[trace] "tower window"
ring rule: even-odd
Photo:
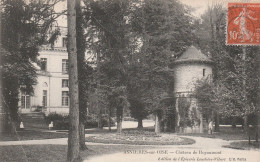
[[[46,71],[47,69],[47,58],[41,58],[40,63],[41,61],[40,65],[41,63],[41,69],[42,71]]]
[[[206,69],[203,69],[203,76],[205,76]]]

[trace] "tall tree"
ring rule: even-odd
[[[259,48],[255,47],[247,47],[227,46],[225,42],[226,37],[225,36],[226,23],[225,20],[225,10],[220,4],[208,9],[202,17],[202,24],[200,24],[200,29],[197,33],[201,43],[200,46],[206,51],[203,53],[210,53],[215,64],[213,71],[213,92],[219,100],[218,104],[221,105],[218,110],[222,115],[227,116],[241,117],[245,118],[251,114],[256,114],[259,112],[259,108],[257,106],[257,88],[259,80],[257,76],[257,55],[259,52]],[[206,37],[206,35],[200,35],[201,32],[212,33]]]
[[[80,160],[79,149],[79,101],[78,82],[77,53],[76,32],[76,8],[75,1],[73,0],[69,0],[67,1],[68,13],[68,43],[68,47],[69,65],[69,86],[70,100],[69,121],[68,147],[67,160],[67,161],[74,162],[74,161],[78,161]]]
[[[143,126],[142,122],[144,118],[146,118],[149,113],[149,109],[147,108],[145,103],[142,97],[143,97],[144,91],[143,87],[145,86],[143,80],[142,82],[143,75],[145,68],[141,65],[143,64],[137,60],[140,59],[138,56],[139,53],[132,53],[131,56],[131,58],[129,58],[128,72],[129,78],[127,84],[128,100],[130,104],[130,112],[132,117],[138,120],[138,128],[143,128]]]
[[[183,5],[176,1],[158,1],[154,0],[148,1],[140,1],[136,0],[128,1],[103,1],[94,1],[90,3],[91,9],[88,13],[92,27],[90,31],[96,36],[96,44],[101,55],[101,71],[102,75],[101,84],[106,85],[111,89],[123,86],[127,86],[128,92],[128,99],[133,101],[135,95],[138,93],[144,103],[142,108],[144,115],[142,118],[147,114],[148,110],[151,112],[157,112],[157,108],[161,109],[159,105],[167,106],[163,103],[165,98],[174,97],[167,91],[171,86],[172,78],[171,71],[168,67],[170,62],[174,56],[180,53],[185,47],[190,45],[192,36],[187,33],[191,33],[191,18],[188,12]],[[137,87],[141,87],[139,92],[130,92],[129,88]],[[138,109],[133,104],[134,100],[132,104],[133,112]],[[151,108],[151,104],[161,103],[155,107]],[[137,64],[132,68],[132,64]]]
[[[260,113],[259,111],[256,115],[256,125],[255,123],[256,129],[256,136],[255,134],[256,138],[256,142],[260,141],[259,140],[258,137],[259,139],[259,129],[258,125],[260,124],[260,118],[259,120],[260,114]],[[257,79],[258,77],[260,81],[260,56],[258,53],[257,60],[257,67],[256,65],[257,71]],[[256,108],[257,106],[259,110],[260,108],[260,82],[258,82],[258,88],[257,92],[258,90],[257,99],[257,103]]]
[[[128,108],[129,104],[127,98],[126,92],[126,88],[123,86],[115,88],[114,88],[109,96],[110,107],[115,107],[116,114],[117,126],[117,133],[121,134],[122,130],[122,124],[124,111]]]
[[[48,34],[56,18],[62,14],[54,12],[54,7],[60,0],[33,1],[17,0],[3,0],[1,3],[1,47],[5,50],[1,50],[2,60],[1,71],[2,69],[2,83],[3,87],[2,91],[3,95],[2,101],[5,112],[9,114],[9,118],[12,125],[11,130],[15,132],[17,124],[19,122],[18,111],[18,95],[20,91],[32,95],[33,93],[33,87],[36,83],[36,70],[33,64],[38,62],[37,58],[40,46],[48,42]]]
[[[175,56],[182,52],[186,47],[190,45],[193,35],[187,33],[191,33],[192,29],[191,24],[192,20],[187,9],[182,4],[177,1],[168,1],[147,0],[140,2],[140,5],[137,5],[135,11],[131,17],[131,22],[133,30],[139,37],[142,43],[142,45],[139,54],[138,62],[142,64],[143,72],[141,81],[145,83],[142,89],[143,93],[142,95],[147,107],[150,111],[155,113],[157,121],[156,126],[160,126],[159,121],[165,119],[165,113],[168,108],[164,103],[165,99],[170,98],[173,100],[173,95],[169,91],[169,89],[173,91],[172,86],[173,79],[172,72],[169,67]],[[161,128],[155,129],[159,131]]]
[[[128,33],[128,26],[126,18],[128,14],[129,5],[129,1],[116,1],[118,0],[108,1],[102,0],[98,1],[85,2],[90,4],[90,11],[85,14],[89,17],[90,28],[89,29],[90,37],[92,37],[92,46],[98,55],[97,56],[97,91],[99,95],[102,87],[109,87],[104,89],[111,91],[106,94],[112,93],[112,91],[118,88],[126,86],[127,75],[127,71],[126,64],[127,66],[127,61],[126,57],[129,52],[128,49],[128,40],[129,42]],[[101,107],[100,108],[99,114],[102,112]],[[122,110],[117,112],[123,112]]]
[[[78,70],[79,90],[79,135],[80,149],[83,150],[87,149],[87,147],[85,144],[85,125],[87,117],[87,103],[89,86],[90,78],[88,75],[91,73],[91,68],[87,65],[85,60],[86,44],[86,37],[84,29],[85,29],[85,20],[83,16],[81,5],[81,0],[77,0],[76,3],[76,31],[77,51],[77,60]]]
[[[198,42],[196,42],[200,47],[203,51],[203,52],[207,54],[211,54],[212,58],[212,60],[217,64],[214,64],[213,69],[213,82],[218,82],[222,71],[224,67],[223,65],[223,61],[219,61],[226,55],[222,53],[226,50],[223,49],[222,40],[225,39],[223,33],[225,33],[225,24],[226,26],[225,14],[226,12],[222,5],[218,3],[213,4],[215,5],[208,6],[208,8],[206,12],[201,16],[202,21],[203,22],[198,25],[197,24],[198,30],[197,29],[196,32]],[[219,109],[215,108],[217,109],[212,109],[213,113],[214,116],[211,117],[215,119],[215,131],[219,132]]]

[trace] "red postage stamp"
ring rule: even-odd
[[[260,45],[260,3],[229,3],[228,5],[227,26],[227,34],[226,41],[228,45]]]

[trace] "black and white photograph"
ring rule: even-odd
[[[0,0],[0,7],[0,162],[7,162],[167,162],[260,162],[260,28],[260,0]]]

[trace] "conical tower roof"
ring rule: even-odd
[[[192,46],[190,47],[174,61],[174,64],[187,63],[212,63],[212,61],[209,57],[204,54],[199,50],[196,47]]]

